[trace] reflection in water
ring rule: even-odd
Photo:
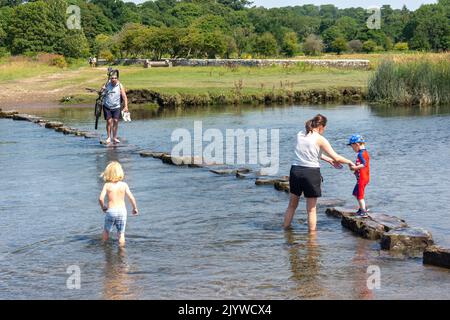
[[[105,256],[104,281],[103,286],[102,298],[110,300],[125,299],[136,299],[135,292],[130,288],[131,284],[131,280],[128,273],[130,268],[127,261],[126,250],[124,247],[115,247],[109,244],[103,245]]]
[[[292,229],[290,229],[285,231],[285,236],[289,249],[289,257],[292,274],[292,278],[298,285],[296,292],[296,297],[302,298],[300,297],[314,298],[322,295],[324,290],[320,281],[320,271],[321,267],[320,256],[320,248],[317,242],[317,232],[312,232],[300,235],[300,239],[301,244],[297,243],[295,234]]]
[[[417,107],[395,107],[388,105],[386,106],[370,106],[370,110],[376,115],[380,117],[395,117],[416,116],[428,116],[450,114],[450,106],[439,106]]]
[[[368,252],[370,249],[367,242],[358,238],[357,246],[354,258],[352,259],[353,267],[355,270],[353,282],[354,286],[353,290],[355,299],[374,299],[373,291],[368,288],[367,284],[367,280],[370,275],[367,272],[369,265]]]

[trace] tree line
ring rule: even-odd
[[[93,55],[110,60],[121,57],[147,57],[158,59],[163,57],[206,58],[290,57],[301,54],[317,55],[323,52],[371,52],[397,50],[447,51],[450,43],[450,0],[440,0],[435,4],[423,5],[414,12],[406,8],[392,9],[388,4],[381,7],[381,29],[369,29],[366,22],[371,14],[364,8],[352,8],[340,9],[332,5],[309,5],[272,8],[256,7],[246,0],[163,0],[147,1],[141,4],[116,0],[37,0],[33,1],[11,0],[0,0],[0,55],[11,54],[15,55],[33,52],[49,52],[75,58]],[[81,29],[71,29],[66,26],[73,13],[66,10],[71,4],[80,7]]]

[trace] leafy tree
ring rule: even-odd
[[[363,43],[363,48],[362,46],[363,51],[367,53],[374,52],[377,46],[376,42],[372,40],[368,40]]]
[[[307,55],[319,55],[323,52],[324,48],[324,45],[322,40],[316,35],[309,35],[305,40],[302,46],[303,50],[303,52]]]
[[[297,37],[297,34],[294,32],[289,32],[284,35],[281,51],[284,55],[288,57],[292,57],[296,55],[299,51],[299,45]]]
[[[277,42],[275,38],[271,33],[267,32],[257,37],[255,40],[253,47],[253,52],[257,54],[259,56],[266,57],[273,56],[277,54],[278,50]]]
[[[342,37],[339,37],[334,40],[331,45],[331,50],[339,55],[343,52],[347,51],[348,49],[348,47],[346,39]]]

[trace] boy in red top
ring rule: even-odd
[[[367,217],[367,211],[365,201],[364,199],[365,189],[370,180],[370,158],[368,153],[365,147],[365,139],[360,135],[353,135],[350,139],[348,145],[350,145],[355,152],[358,153],[357,159],[354,166],[350,166],[350,169],[354,172],[357,179],[357,183],[354,189],[353,194],[356,198],[360,207],[356,214],[357,216],[362,217]]]

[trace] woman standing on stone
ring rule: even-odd
[[[286,229],[290,227],[293,217],[298,206],[300,196],[304,194],[306,201],[306,205],[308,216],[308,223],[309,231],[316,231],[316,210],[317,200],[321,195],[321,186],[322,178],[320,170],[320,160],[324,160],[339,169],[342,168],[342,164],[354,165],[353,162],[339,155],[335,152],[326,138],[322,136],[325,130],[327,119],[325,116],[318,114],[314,118],[307,121],[305,125],[305,131],[300,131],[297,135],[297,142],[295,150],[295,159],[290,171],[290,198],[289,205],[286,211],[284,222],[284,228]]]

